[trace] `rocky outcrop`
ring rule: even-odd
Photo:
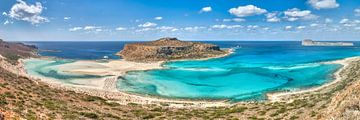
[[[37,52],[37,47],[33,45],[26,45],[22,43],[8,42],[6,42],[0,39],[0,54],[2,57],[0,57],[0,59],[3,57],[11,63],[15,64],[19,58],[23,58],[36,57],[38,56],[36,50]]]
[[[302,46],[354,46],[354,44],[350,42],[319,42],[308,39],[302,41]]]
[[[125,45],[123,50],[117,54],[119,55],[126,60],[131,61],[143,62],[156,61],[176,60],[181,59],[198,59],[202,58],[215,57],[217,56],[226,54],[227,52],[220,49],[220,47],[216,45],[197,42],[189,42],[181,41],[176,38],[162,38],[160,39],[155,41],[149,42],[137,43],[127,44]]]

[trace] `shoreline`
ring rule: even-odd
[[[327,88],[339,82],[344,79],[344,78],[345,77],[340,75],[342,71],[346,70],[349,66],[350,63],[354,61],[360,60],[360,57],[350,57],[342,59],[326,62],[322,62],[322,64],[338,64],[342,65],[336,72],[331,75],[333,75],[333,79],[330,81],[319,86],[300,90],[293,91],[287,92],[278,92],[268,93],[266,94],[268,102],[275,102],[284,101],[280,99],[287,97],[287,96],[304,94],[307,93],[312,92],[319,91],[323,89]]]
[[[95,79],[89,79],[81,81],[75,80],[79,85],[66,83],[58,81],[56,79],[31,75],[22,67],[23,75],[33,79],[37,81],[42,81],[48,84],[54,88],[74,91],[80,93],[106,98],[124,105],[131,103],[142,104],[158,104],[156,105],[168,104],[167,107],[184,108],[193,108],[191,107],[201,108],[214,107],[229,106],[233,105],[226,102],[228,100],[211,100],[191,99],[163,98],[158,96],[146,95],[142,95],[124,92],[116,89],[116,85],[118,78],[124,75],[128,72],[135,71],[140,71],[158,69],[167,69],[162,66],[167,62],[173,62],[173,60],[169,61],[163,61],[147,63],[141,63],[122,60],[110,60],[104,63],[99,62],[94,60],[80,60],[73,63],[58,67],[64,70],[63,71],[71,73],[89,74],[96,75],[111,75],[110,77],[106,77]],[[201,59],[192,59],[195,60],[205,60],[218,58],[225,57],[233,53],[232,49],[228,49],[228,53],[218,56]],[[92,69],[88,67],[92,64],[95,66],[103,65],[106,69]],[[19,62],[23,66],[25,61],[30,59],[24,59]],[[44,59],[52,59],[49,57],[44,57]],[[73,66],[81,66],[78,68]]]
[[[116,87],[111,89],[105,89],[102,87],[97,86],[81,85],[77,85],[71,84],[49,79],[50,78],[40,78],[36,76],[29,75],[25,70],[24,65],[24,60],[22,59],[20,63],[22,65],[18,65],[22,72],[18,72],[19,74],[23,74],[28,77],[33,79],[36,81],[42,81],[49,84],[52,87],[65,90],[69,90],[74,91],[80,93],[106,98],[111,100],[120,104],[127,104],[131,103],[142,104],[158,104],[156,105],[168,104],[168,107],[183,108],[200,108],[215,107],[230,106],[238,104],[254,103],[252,102],[241,102],[231,103],[225,102],[229,100],[200,100],[192,99],[164,98],[157,96],[145,95],[141,95],[129,93],[117,90]],[[296,95],[311,92],[320,90],[328,87],[338,82],[344,78],[340,74],[340,72],[347,68],[351,61],[359,60],[360,57],[351,57],[344,59],[326,62],[323,62],[323,64],[342,64],[341,68],[337,70],[334,74],[334,79],[330,82],[317,87],[295,91],[287,92],[280,92],[268,93],[266,94],[267,98],[266,102],[275,102],[279,101],[286,96]],[[106,76],[105,78],[101,80],[97,79],[95,84],[103,83],[103,87],[107,78]],[[163,61],[158,64],[157,68],[152,68],[153,69],[163,69],[165,68],[161,65],[167,62]],[[116,78],[120,77],[126,73],[135,70],[128,70],[119,75],[115,76]],[[215,58],[219,58],[227,56],[233,53],[229,49],[230,53],[226,54],[219,57],[213,57]],[[118,80],[116,79],[111,81],[113,85]],[[202,59],[200,60],[214,59],[212,58],[208,58],[206,59]],[[152,70],[149,68],[144,70]],[[117,61],[116,59],[111,61]],[[143,64],[149,64],[148,62]],[[89,83],[91,82],[87,81],[85,82]],[[86,61],[89,62],[94,62],[92,61]],[[129,62],[128,60],[124,62]]]

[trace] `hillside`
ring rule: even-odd
[[[123,50],[117,54],[119,55],[126,60],[131,61],[147,62],[148,61],[164,61],[168,60],[189,59],[195,59],[213,57],[226,54],[228,52],[221,50],[220,51],[220,47],[216,45],[197,42],[189,42],[181,41],[176,38],[162,38],[160,39],[155,41],[139,43],[127,44],[125,45]]]
[[[18,59],[20,58],[37,57],[36,50],[37,52],[37,47],[32,45],[26,45],[22,43],[8,42],[6,42],[1,39],[0,40],[0,55],[6,58],[7,61],[13,64],[16,64]]]

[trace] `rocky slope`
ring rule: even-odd
[[[139,43],[127,44],[125,45],[123,50],[117,54],[119,55],[126,60],[131,61],[145,62],[152,61],[164,61],[168,60],[187,59],[195,59],[213,57],[226,54],[228,52],[221,50],[220,51],[220,47],[216,45],[197,42],[189,42],[181,41],[176,38],[162,38],[156,41]]]
[[[0,40],[0,55],[5,58],[6,58],[7,61],[13,64],[16,64],[18,59],[20,58],[37,57],[36,50],[37,52],[37,47],[32,45],[26,45],[22,43],[6,42],[1,39]]]

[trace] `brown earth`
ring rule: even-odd
[[[214,57],[221,55],[223,55],[227,53],[227,51],[220,50],[220,47],[216,45],[197,42],[189,42],[181,41],[176,38],[162,38],[160,39],[155,41],[149,42],[137,43],[127,44],[125,45],[123,50],[118,53],[118,55],[119,55],[126,60],[131,61],[143,62],[156,61],[178,60],[181,59],[196,59]]]
[[[1,55],[6,58],[7,61],[13,64],[16,64],[18,59],[21,58],[37,57],[36,50],[37,52],[37,47],[32,45],[26,45],[22,43],[8,42],[6,42],[1,39],[0,40],[0,55]]]

